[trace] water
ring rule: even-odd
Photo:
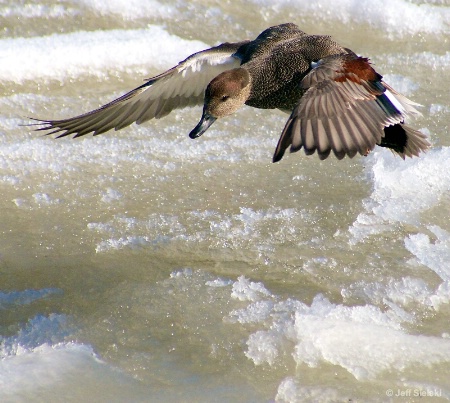
[[[0,4],[0,194],[0,401],[5,402],[113,401],[226,402],[446,401],[450,400],[450,95],[450,44],[450,4],[445,0],[334,1],[215,1],[73,0],[61,2],[3,0]],[[386,81],[425,107],[413,126],[428,134],[434,147],[421,157],[405,161],[380,148],[365,158],[323,161],[297,153],[271,165],[271,157],[287,115],[244,107],[239,113],[213,125],[203,137],[193,142],[187,135],[200,118],[201,108],[174,112],[164,119],[95,137],[55,140],[20,125],[29,123],[26,117],[61,118],[88,111],[141,84],[143,79],[158,74],[194,52],[217,43],[252,38],[268,26],[292,20],[308,33],[329,33],[342,44],[371,59]]]

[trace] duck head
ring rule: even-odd
[[[218,119],[232,114],[245,104],[250,95],[250,84],[251,80],[249,72],[245,69],[241,68],[236,68],[222,73],[215,77],[209,84],[206,89],[204,102],[203,113],[200,121],[194,129],[190,132],[189,137],[193,139],[200,136]]]

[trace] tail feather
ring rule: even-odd
[[[403,123],[403,118],[407,116],[419,116],[423,115],[415,108],[423,105],[412,101],[403,95],[399,93],[383,81],[382,84],[386,89],[383,94],[384,98],[380,98],[380,102],[384,104],[390,104],[396,111],[389,114],[394,118],[390,125],[384,127],[384,136],[381,140],[379,146],[389,148],[399,154],[403,159],[406,157],[418,156],[421,151],[425,151],[430,145],[425,135]],[[388,112],[389,109],[386,105],[385,108]]]
[[[420,152],[425,151],[429,148],[430,144],[427,140],[427,137],[422,133],[403,123],[392,125],[384,128],[385,137],[383,137],[379,146],[389,148],[398,153],[403,159],[406,157],[418,156]]]

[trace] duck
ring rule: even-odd
[[[416,156],[431,146],[426,136],[405,123],[406,118],[422,115],[415,107],[421,106],[390,87],[374,69],[369,59],[341,46],[328,35],[308,35],[291,22],[267,28],[254,39],[231,43],[226,42],[193,54],[165,72],[148,79],[141,85],[99,108],[74,117],[56,120],[34,119],[39,126],[36,130],[63,137],[71,135],[75,138],[91,133],[98,135],[113,129],[120,130],[134,123],[140,124],[153,119],[160,119],[176,109],[197,106],[203,106],[201,118],[188,136],[193,139],[199,138],[216,121],[231,115],[245,105],[260,109],[279,109],[289,115],[275,149],[272,162],[280,161],[289,147],[290,153],[303,149],[306,155],[317,153],[322,161],[332,153],[339,159],[359,155],[367,156],[377,145],[390,149],[402,158]]]

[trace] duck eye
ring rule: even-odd
[[[222,96],[221,100],[224,101],[228,100],[229,98],[229,96],[227,95],[223,95],[225,96]]]

